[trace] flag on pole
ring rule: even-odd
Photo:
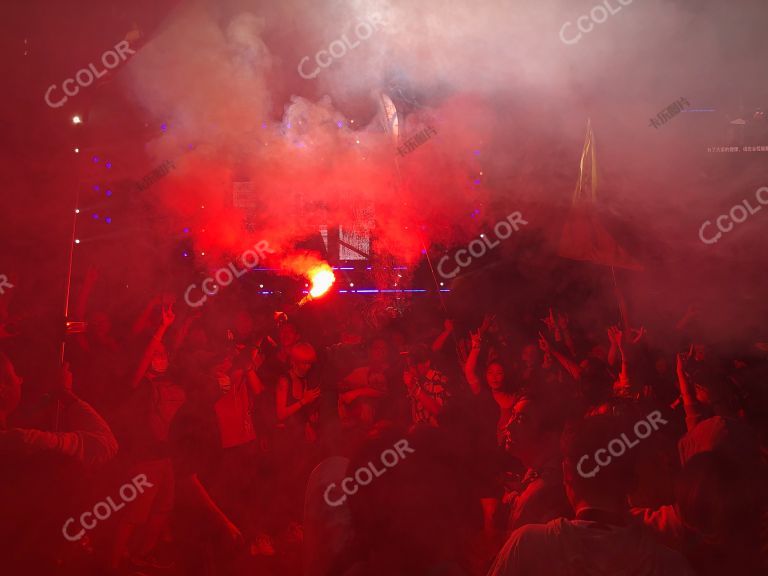
[[[386,131],[392,139],[394,148],[397,148],[399,141],[399,122],[397,110],[395,105],[391,98],[382,92],[380,95],[380,107],[382,118],[382,122]]]
[[[573,196],[572,207],[563,229],[558,254],[569,259],[592,262],[603,265],[641,271],[644,267],[618,243],[602,223],[596,210],[598,179],[595,136],[589,119],[587,121],[587,131],[579,167],[579,174]]]

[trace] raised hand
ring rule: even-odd
[[[693,355],[694,350],[694,346],[692,344],[687,352],[678,352],[676,360],[677,360],[676,365],[678,374],[685,373],[687,366],[690,360]]]
[[[548,340],[545,335],[540,332],[538,333],[539,337],[539,348],[545,353],[549,353],[550,351],[550,344]]]
[[[262,354],[259,348],[254,348],[251,352],[251,360],[254,370],[258,370],[263,364],[265,360],[265,355]]]
[[[617,324],[607,329],[608,336],[610,341],[618,347],[620,348],[622,346],[623,338],[623,333]]]
[[[302,404],[306,405],[311,403],[315,401],[319,398],[321,393],[319,388],[311,388],[304,391],[302,398]]]
[[[557,329],[557,324],[555,320],[554,310],[550,306],[548,315],[540,320],[546,325],[548,331],[553,333]]]
[[[646,331],[643,326],[638,329],[634,329],[630,330],[630,342],[634,345],[641,341],[646,335]]]
[[[480,348],[482,343],[482,336],[479,329],[475,332],[470,331],[470,339],[472,348]]]
[[[163,306],[161,310],[162,316],[161,325],[165,328],[169,327],[173,323],[175,319],[175,313],[173,312],[172,305],[169,304],[168,306]]]
[[[495,323],[496,316],[491,314],[486,314],[481,325],[478,330],[481,337],[488,331],[490,330]]]

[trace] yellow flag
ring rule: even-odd
[[[595,138],[591,123],[591,119],[587,120],[587,130],[579,167],[579,175],[574,193],[573,200],[574,205],[580,200],[589,200],[594,203],[596,200],[598,181]]]

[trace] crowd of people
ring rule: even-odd
[[[736,356],[698,338],[687,319],[661,337],[623,319],[607,325],[583,325],[573,301],[540,311],[534,323],[477,309],[476,321],[443,319],[424,330],[408,314],[371,326],[340,304],[339,322],[323,326],[303,314],[241,308],[221,320],[162,295],[152,300],[131,326],[117,334],[109,315],[87,308],[93,277],[81,292],[76,311],[88,320],[86,331],[68,337],[65,366],[49,375],[43,394],[26,392],[10,333],[0,341],[0,486],[2,574],[100,574],[376,576],[425,575],[555,576],[768,574],[768,504],[766,500],[768,441],[768,357],[758,346]],[[383,468],[383,453],[405,439],[409,450]],[[354,473],[369,464],[383,469],[364,482]],[[137,477],[144,480],[135,492],[119,488]],[[357,477],[354,490],[343,479]]]

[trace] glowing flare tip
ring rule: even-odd
[[[312,287],[309,294],[313,299],[321,296],[327,292],[335,281],[335,277],[331,268],[326,265],[309,272],[309,277],[312,283]]]

